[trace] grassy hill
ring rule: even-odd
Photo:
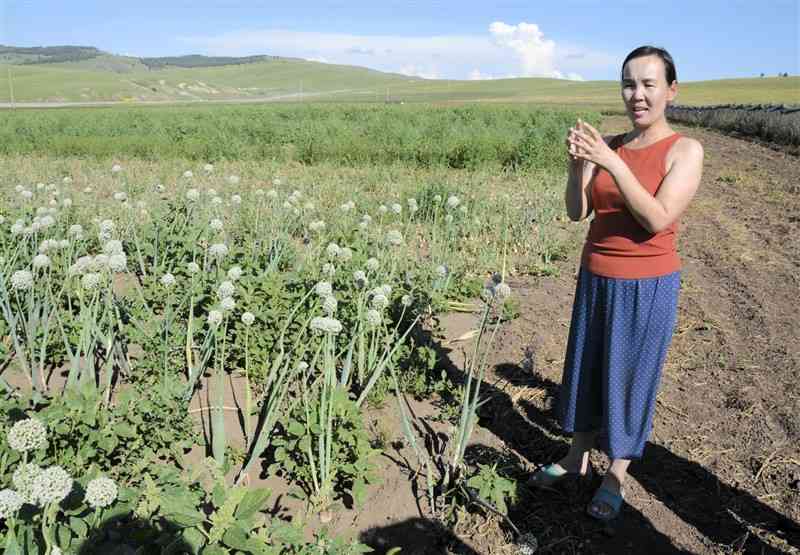
[[[326,64],[297,59],[268,56],[253,56],[245,58],[217,58],[201,56],[166,58],[138,58],[113,55],[90,47],[17,48],[0,46],[0,104],[14,101],[19,103],[86,102],[157,102],[240,101],[265,99],[294,101],[303,100],[350,102],[374,102],[397,101],[447,103],[470,102],[518,102],[612,110],[621,110],[620,85],[615,81],[580,82],[543,78],[531,78],[481,81],[429,80],[381,72],[361,67]],[[800,76],[742,79],[727,79],[679,84],[678,104],[697,105],[736,103],[771,103],[800,104]]]

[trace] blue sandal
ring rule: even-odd
[[[596,492],[591,501],[587,507],[587,512],[591,517],[604,522],[609,522],[617,518],[620,514],[624,497],[624,491],[621,491],[620,494],[616,494],[605,488],[600,487]],[[611,511],[602,511],[606,507]]]
[[[550,488],[568,479],[577,479],[583,481],[591,481],[592,475],[592,466],[588,463],[586,474],[582,474],[577,472],[569,472],[560,465],[556,463],[552,463],[540,468],[527,480],[527,485],[531,487]]]

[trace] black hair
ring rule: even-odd
[[[635,58],[651,55],[656,55],[661,59],[665,68],[666,80],[668,86],[677,80],[675,65],[671,55],[664,49],[648,45],[637,48],[628,54],[622,65],[621,74],[621,81],[624,68],[628,61]]]

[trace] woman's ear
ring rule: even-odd
[[[667,104],[670,105],[673,103],[678,94],[677,81],[673,81],[671,85],[668,87],[667,96]]]

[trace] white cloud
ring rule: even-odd
[[[256,29],[227,32],[209,36],[180,36],[177,40],[195,51],[210,55],[239,56],[261,54],[296,57],[328,63],[363,66],[385,71],[434,79],[493,79],[520,76],[539,76],[583,80],[586,73],[594,73],[596,78],[609,78],[616,71],[617,57],[573,44],[560,45],[548,38],[536,24],[524,22],[514,25],[496,21],[490,24],[486,35],[439,35],[429,36],[365,35],[303,31],[299,32],[282,29]]]
[[[420,77],[426,79],[436,79],[440,78],[438,71],[435,69],[425,68],[411,64],[408,64],[401,67],[397,72],[404,75]]]

